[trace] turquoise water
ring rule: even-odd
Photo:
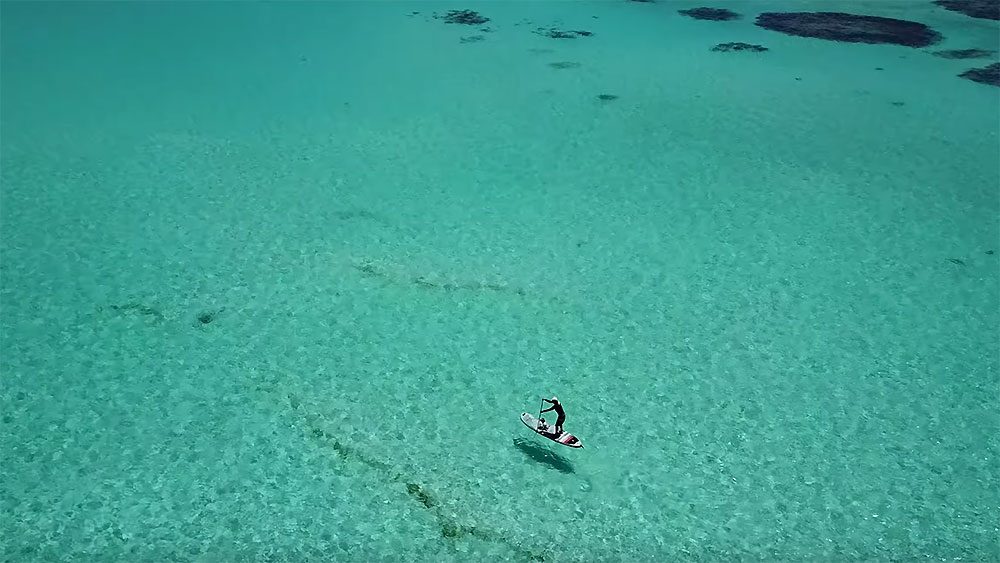
[[[1000,91],[955,76],[995,60],[955,61],[929,55],[933,49],[997,48],[999,26],[920,2],[714,2],[747,15],[735,22],[694,21],[675,14],[699,2],[249,3],[2,4],[0,263],[2,506],[0,553],[4,561],[446,561],[997,560],[1000,513],[998,370],[1000,307]],[[780,35],[752,26],[758,11],[824,8],[919,20],[947,38],[932,49],[842,44]],[[530,432],[517,418],[551,393],[560,396],[582,451],[551,444]],[[431,14],[466,7],[482,12],[491,31],[445,23]],[[761,43],[767,53],[711,53],[713,44],[734,41]],[[538,27],[593,31],[593,36],[560,41],[531,32]]]

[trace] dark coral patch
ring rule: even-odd
[[[818,38],[841,42],[877,44],[894,44],[912,47],[924,47],[937,43],[942,39],[941,35],[928,26],[917,22],[881,17],[832,12],[794,12],[790,13],[771,12],[760,14],[756,19],[755,25],[763,28],[795,36]]]
[[[581,36],[586,37],[593,35],[593,32],[582,30],[572,30],[566,31],[553,28],[538,28],[533,32],[539,35],[555,39],[573,39]]]
[[[704,7],[695,8],[677,11],[681,14],[696,19],[714,21],[728,21],[742,18],[739,14],[727,9]]]
[[[769,50],[768,48],[760,45],[737,42],[730,43],[721,43],[712,48],[712,51],[719,52],[743,51],[758,52],[764,52]]]
[[[935,0],[933,3],[948,10],[959,12],[971,17],[985,19],[1000,20],[1000,0]]]
[[[947,50],[935,51],[931,53],[935,56],[948,59],[965,59],[988,58],[994,55],[994,51],[978,49],[964,49],[962,50]]]
[[[981,68],[971,69],[959,75],[959,76],[979,83],[997,86],[1000,86],[1000,63],[995,63]]]
[[[451,10],[442,16],[436,15],[433,17],[444,20],[447,23],[470,25],[480,25],[491,20],[474,11],[470,10]]]

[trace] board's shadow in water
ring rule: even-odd
[[[523,439],[518,438],[513,440],[514,446],[532,460],[538,463],[546,465],[563,473],[571,474],[576,473],[570,461],[544,447],[538,445]]]

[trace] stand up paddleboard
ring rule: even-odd
[[[547,423],[543,423],[530,413],[521,413],[521,419],[523,423],[538,434],[553,441],[572,448],[582,448],[583,445],[578,438],[564,431],[559,434],[554,433],[554,427]]]

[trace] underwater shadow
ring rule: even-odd
[[[553,452],[548,449],[521,438],[513,439],[514,446],[532,460],[539,463],[544,464],[563,473],[571,474],[575,473],[573,466],[567,459]]]

